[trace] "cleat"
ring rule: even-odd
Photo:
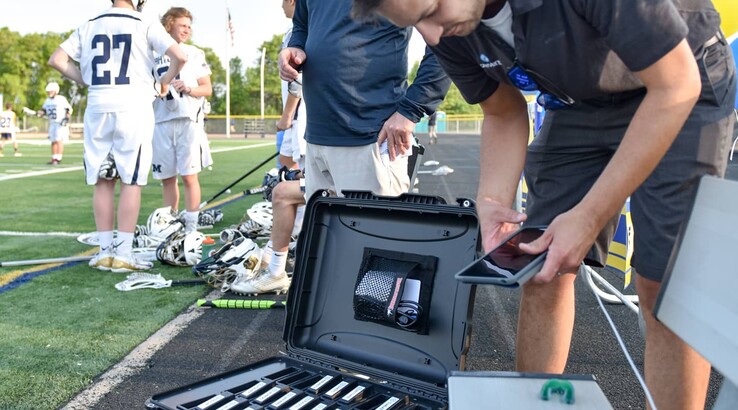
[[[113,259],[111,267],[111,272],[122,273],[140,271],[149,269],[153,267],[153,263],[148,261],[144,261],[139,259],[134,255],[127,256],[117,255]]]
[[[114,255],[113,253],[106,250],[98,252],[88,263],[90,267],[100,270],[105,271],[110,271],[113,263]]]
[[[19,157],[23,156],[23,154],[19,152],[15,152],[14,155],[15,157]]]
[[[291,280],[285,272],[275,276],[266,269],[261,271],[256,275],[252,277],[245,277],[237,279],[230,287],[231,291],[240,295],[253,296],[266,293],[274,293],[277,295],[288,292]]]

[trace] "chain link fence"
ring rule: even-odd
[[[230,132],[232,137],[259,138],[265,135],[274,135],[276,131],[276,123],[280,116],[273,115],[262,118],[258,116],[230,116]],[[442,134],[481,134],[482,115],[447,115],[437,120],[437,131]],[[18,123],[21,133],[44,133],[48,131],[48,119],[33,116],[21,115],[18,119]],[[224,115],[210,115],[205,122],[205,129],[208,134],[226,134],[228,124]],[[81,122],[70,122],[71,137],[81,137],[83,126]],[[416,126],[416,133],[427,133],[427,118],[423,118]]]

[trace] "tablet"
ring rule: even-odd
[[[476,260],[455,274],[455,278],[465,283],[480,284],[491,284],[508,287],[518,287],[526,282],[541,270],[546,256],[547,251],[536,255],[524,253],[519,247],[519,243],[529,243],[541,236],[546,228],[542,226],[534,226],[530,227],[524,227],[517,231],[505,240],[501,244],[481,258]]]

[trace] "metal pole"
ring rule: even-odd
[[[231,131],[230,130],[231,123],[230,112],[230,45],[231,47],[230,38],[231,34],[230,21],[229,22],[230,16],[228,5],[228,1],[225,2],[226,8],[226,49],[225,53],[226,61],[226,122],[225,126],[226,128],[226,138],[230,138]]]
[[[261,124],[264,128],[264,65],[266,61],[266,47],[261,49]],[[264,138],[264,130],[262,127],[261,137]]]

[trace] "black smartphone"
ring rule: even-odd
[[[521,228],[484,256],[476,260],[455,274],[455,278],[465,283],[482,284],[491,284],[508,287],[518,287],[526,282],[541,270],[546,256],[547,250],[539,254],[528,254],[519,249],[519,243],[529,243],[539,238],[546,229],[541,225]]]

